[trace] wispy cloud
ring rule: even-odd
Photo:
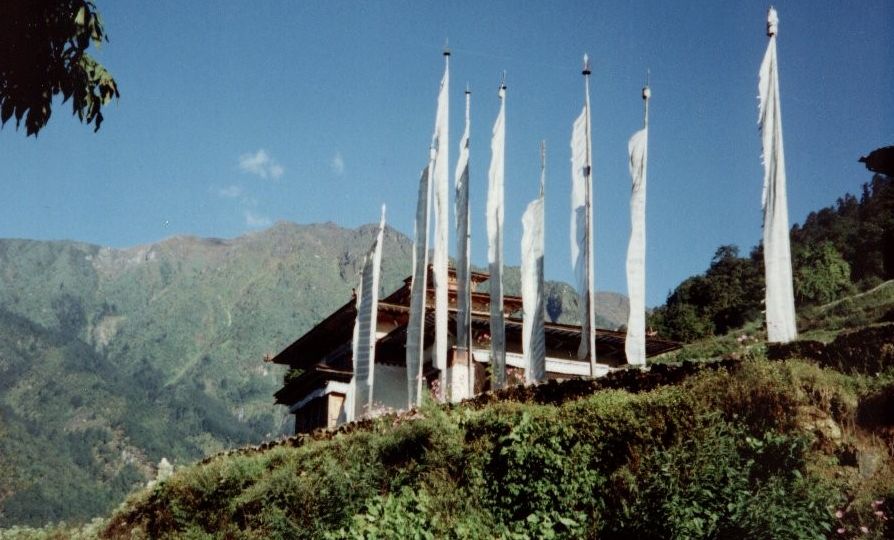
[[[265,149],[259,149],[255,154],[242,154],[239,159],[239,166],[242,171],[259,176],[260,178],[267,179],[267,178],[276,179],[280,178],[284,173],[284,169]]]
[[[272,222],[270,218],[266,216],[257,214],[248,209],[244,211],[245,222],[246,226],[255,228],[266,227],[270,226]]]
[[[336,175],[340,176],[344,173],[345,167],[345,163],[343,157],[338,150],[333,157],[331,161],[331,166],[332,170]]]
[[[233,199],[238,198],[243,195],[243,190],[240,186],[236,185],[231,185],[224,188],[218,189],[217,193],[220,197]]]

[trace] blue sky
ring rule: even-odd
[[[650,146],[647,213],[647,305],[657,305],[684,277],[703,271],[719,244],[739,244],[744,253],[760,239],[762,174],[757,126],[757,72],[766,44],[764,2],[416,2],[279,1],[151,2],[97,0],[111,41],[96,53],[119,81],[122,96],[97,134],[77,122],[62,105],[36,140],[8,124],[0,133],[0,174],[7,204],[0,216],[0,237],[70,239],[122,248],[181,234],[230,238],[281,220],[309,223],[331,221],[350,228],[377,221],[380,204],[387,203],[389,224],[410,235],[418,176],[428,157],[445,38],[451,46],[451,178],[462,128],[463,87],[472,87],[472,159],[473,261],[485,264],[484,212],[491,127],[498,111],[497,89],[502,71],[507,71],[506,260],[518,265],[521,213],[538,188],[540,139],[548,141],[546,278],[571,281],[569,237],[571,125],[582,104],[581,55],[590,53],[596,217],[596,288],[625,292],[624,261],[629,230],[629,179],[626,161],[627,139],[642,123],[641,88],[647,68],[651,70]],[[783,122],[791,219],[797,221],[871,178],[856,158],[877,147],[894,143],[894,2],[880,0],[861,2],[780,2],[779,54]]]

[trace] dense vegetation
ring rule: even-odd
[[[871,182],[864,185],[860,199],[848,194],[838,200],[834,206],[809,214],[803,225],[794,225],[791,235],[795,297],[798,309],[830,302],[857,290],[868,290],[886,280],[894,279],[894,178],[876,174]],[[648,324],[665,337],[688,342],[706,336],[723,334],[759,317],[764,299],[764,274],[761,245],[754,248],[748,257],[740,257],[737,246],[721,246],[716,252],[706,273],[688,278],[670,293],[665,304],[653,311]]]
[[[736,339],[736,335],[704,340],[677,353],[677,359],[726,356],[724,363],[657,367],[647,374],[623,373],[607,378],[621,383],[574,381],[528,389],[514,388],[458,406],[427,406],[405,417],[386,416],[342,430],[287,440],[268,448],[249,448],[178,469],[172,476],[136,493],[112,515],[79,527],[54,526],[0,530],[0,540],[83,538],[682,538],[887,538],[894,535],[894,414],[894,324],[887,323],[894,300],[894,281],[810,313],[814,334],[828,333],[828,345],[804,340],[766,352],[761,341]],[[875,323],[858,330],[839,333],[837,329],[856,319]]]
[[[894,534],[889,517],[894,496],[894,466],[885,444],[894,443],[890,413],[885,408],[894,397],[894,356],[889,355],[883,375],[844,374],[799,360],[769,362],[758,348],[750,348],[751,357],[729,371],[707,369],[681,384],[638,393],[612,389],[557,404],[505,402],[442,409],[430,404],[409,418],[384,417],[344,433],[262,451],[222,457],[177,471],[172,477],[135,495],[109,519],[75,530],[44,530],[38,537],[77,535],[106,538],[674,538],[882,538]],[[7,531],[8,538],[28,538],[35,531]]]

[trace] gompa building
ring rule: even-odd
[[[295,432],[301,433],[320,428],[332,428],[346,421],[353,376],[352,335],[357,312],[355,299],[350,300],[270,360],[290,368],[283,387],[275,395],[276,403],[287,406],[295,418]],[[456,273],[450,270],[448,293],[449,334],[446,377],[442,378],[433,361],[435,291],[428,280],[425,333],[422,362],[425,385],[434,397],[448,396],[453,402],[490,389],[490,309],[488,292],[473,292],[489,278],[485,273],[472,273],[472,358],[456,350],[453,332],[457,313]],[[408,388],[406,366],[406,345],[410,306],[410,277],[400,288],[379,301],[376,328],[374,379],[372,401],[379,410],[400,410],[408,407]],[[589,359],[578,360],[581,326],[545,323],[546,378],[556,380],[590,375]],[[522,352],[522,297],[504,296],[503,307],[505,320],[507,384],[522,384],[524,380],[524,360]],[[607,330],[596,330],[596,342],[602,374],[625,365],[625,333]],[[679,344],[649,337],[646,344],[646,355],[652,357],[677,348]],[[439,380],[445,381],[448,388],[438,389]]]

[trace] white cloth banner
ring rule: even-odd
[[[469,179],[470,93],[466,91],[465,128],[460,144],[458,160],[455,173],[455,206],[457,245],[456,263],[457,293],[457,312],[455,333],[457,350],[471,352],[471,318],[470,241],[469,191]],[[471,396],[471,388],[461,390],[457,389],[457,394]]]
[[[504,181],[505,149],[505,86],[499,90],[500,110],[494,125],[491,145],[492,157],[489,169],[489,178],[486,214],[488,241],[488,252],[490,296],[491,365],[492,369],[493,387],[499,389],[505,386],[506,373],[505,362],[505,330],[503,308],[503,283],[502,279],[503,267]]]
[[[523,308],[523,329],[522,344],[524,359],[526,385],[545,381],[545,344],[543,284],[544,242],[544,199],[541,189],[541,195],[529,204],[522,218],[523,229],[521,247],[521,277]]]
[[[411,408],[421,403],[424,336],[427,288],[429,210],[431,195],[431,185],[429,178],[430,163],[422,172],[419,185],[414,233],[411,293],[409,320],[407,328],[406,353],[408,392],[408,407]]]
[[[576,280],[576,286],[580,301],[581,339],[578,355],[579,360],[595,358],[595,315],[593,301],[594,273],[591,243],[593,225],[592,220],[592,200],[590,186],[591,171],[589,169],[591,161],[589,138],[589,97],[587,94],[585,107],[574,123],[571,144],[572,182],[571,249],[572,264]]]
[[[793,288],[786,189],[786,179],[781,119],[776,42],[776,30],[778,19],[775,9],[771,8],[768,17],[769,43],[759,72],[759,125],[761,133],[764,176],[762,201],[764,214],[763,238],[766,290],[765,304],[768,341],[786,343],[797,338]]]
[[[629,303],[629,311],[625,344],[625,350],[628,363],[634,365],[646,365],[645,333],[645,219],[648,137],[648,127],[634,133],[628,144],[630,174],[632,179],[632,186],[630,206],[631,218],[631,234],[628,246],[626,266]]]
[[[434,194],[434,249],[432,261],[435,296],[435,336],[434,359],[435,367],[441,371],[440,375],[442,386],[445,381],[447,350],[448,302],[448,260],[447,251],[449,220],[448,171],[449,147],[449,56],[445,56],[445,68],[440,87],[432,146],[436,151],[432,177]]]
[[[359,285],[356,296],[356,316],[352,344],[352,352],[354,375],[352,381],[352,403],[347,416],[349,421],[360,418],[369,412],[373,404],[373,398],[378,300],[382,245],[385,222],[385,208],[383,204],[380,225],[374,243],[366,255],[362,266]]]
[[[582,295],[588,290],[587,259],[588,226],[587,219],[587,178],[584,170],[588,161],[587,154],[586,131],[587,121],[586,116],[588,112],[586,106],[574,123],[571,142],[572,178],[571,203],[572,208],[571,223],[571,254],[577,292]]]

